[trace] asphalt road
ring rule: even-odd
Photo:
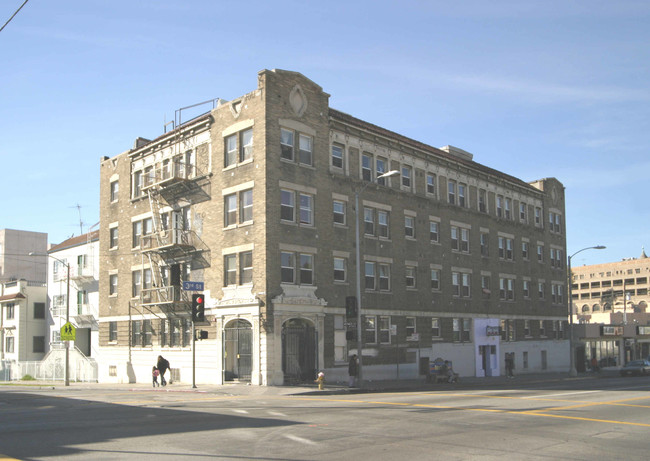
[[[206,391],[97,386],[44,388],[21,386],[0,386],[0,456],[25,460],[115,460],[152,458],[157,460],[328,460],[513,459],[646,460],[650,458],[650,377],[640,377],[529,383],[508,382],[498,387],[482,388],[474,386],[416,391],[330,395],[311,393],[289,395],[286,389],[234,393],[221,389]]]

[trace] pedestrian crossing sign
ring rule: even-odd
[[[74,341],[76,338],[76,328],[69,322],[68,322],[62,326],[60,332],[60,334],[61,340],[66,341]]]

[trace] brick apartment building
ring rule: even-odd
[[[230,102],[220,101],[210,112],[179,125],[154,140],[138,139],[132,149],[101,161],[100,289],[100,381],[148,381],[158,354],[170,360],[173,379],[191,383],[193,334],[190,313],[191,292],[181,289],[184,281],[203,282],[207,321],[195,327],[208,335],[194,344],[196,382],[222,383],[236,381],[265,385],[313,381],[317,372],[324,370],[328,381],[346,380],[348,358],[356,349],[354,318],[346,319],[346,298],[356,295],[355,194],[360,192],[361,281],[364,378],[413,378],[425,372],[427,360],[442,357],[451,361],[461,375],[486,376],[502,374],[504,354],[514,354],[517,372],[568,369],[568,345],[564,335],[567,316],[564,187],[553,177],[528,183],[473,161],[473,155],[451,146],[437,149],[330,108],[328,93],[301,74],[282,70],[259,71],[257,89]],[[394,169],[400,173],[387,179],[377,177]]]

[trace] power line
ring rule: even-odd
[[[0,33],[18,13],[28,1],[29,0],[25,0],[23,3],[14,13],[0,29]]]

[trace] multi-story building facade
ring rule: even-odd
[[[650,313],[648,312],[650,267],[650,260],[643,250],[640,258],[632,258],[610,263],[572,267],[572,295],[571,312],[575,325],[577,344],[577,358],[576,363],[579,370],[588,368],[592,359],[596,358],[600,366],[621,365],[630,360],[650,356]]]
[[[47,279],[47,268],[46,257],[48,233],[44,233],[10,229],[0,229],[0,282],[4,281],[23,280],[45,283]],[[34,256],[29,256],[31,252]]]
[[[431,358],[445,357],[461,375],[486,376],[501,374],[505,354],[514,354],[518,371],[565,370],[568,366],[568,345],[564,337],[566,318],[565,218],[563,185],[552,177],[528,183],[475,162],[472,155],[454,147],[434,148],[330,108],[328,95],[318,85],[296,72],[263,70],[259,73],[257,89],[179,126],[151,141],[139,138],[132,149],[101,161],[100,272],[108,276],[100,280],[100,381],[148,380],[158,354],[170,360],[174,380],[191,381],[194,346],[196,381],[219,383],[238,380],[264,385],[313,380],[317,371],[324,370],[329,381],[346,378],[348,357],[356,351],[354,319],[346,319],[346,299],[356,293],[355,270],[360,267],[364,378],[417,377]],[[208,336],[194,344],[187,281],[203,283],[207,318],[198,328]],[[360,222],[360,262],[355,259],[355,223]],[[354,210],[355,194],[361,192],[359,210]],[[397,176],[378,178],[395,169]]]
[[[50,332],[49,343],[53,349],[63,349],[65,345],[60,336],[61,328],[69,320],[76,329],[74,347],[82,354],[87,357],[97,357],[99,348],[98,318],[99,314],[99,231],[95,231],[78,236],[73,237],[49,249],[48,296],[50,303]],[[68,264],[70,272],[69,288],[68,286]],[[68,301],[68,287],[70,299]]]

